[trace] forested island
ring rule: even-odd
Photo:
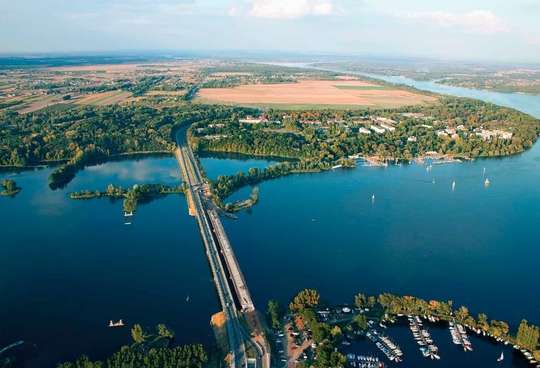
[[[174,333],[163,324],[158,325],[155,332],[151,333],[144,330],[140,325],[136,324],[131,329],[133,344],[129,346],[124,346],[110,357],[103,361],[92,361],[86,356],[82,356],[74,362],[68,362],[57,365],[57,368],[137,368],[141,367],[150,368],[202,368],[208,362],[208,355],[202,345],[187,345],[170,347],[171,342],[174,340]]]
[[[512,332],[507,322],[489,319],[484,313],[479,313],[477,317],[472,316],[467,307],[461,306],[456,309],[452,301],[425,300],[411,296],[401,296],[385,293],[375,296],[367,296],[361,293],[356,295],[352,304],[336,306],[323,305],[318,291],[311,289],[304,289],[293,298],[286,311],[281,308],[278,302],[269,300],[267,310],[267,320],[275,335],[282,333],[294,337],[295,346],[304,346],[306,354],[299,367],[344,367],[347,360],[341,349],[348,341],[365,338],[372,326],[384,323],[390,325],[407,316],[419,316],[435,324],[452,323],[463,325],[473,333],[496,342],[514,345],[514,349],[519,350],[528,358],[540,360],[540,328],[522,320],[516,331]]]
[[[0,182],[0,196],[8,196],[12,197],[19,193],[21,189],[22,188],[18,187],[15,181],[11,179],[5,179],[1,181]]]
[[[85,200],[104,197],[112,199],[123,199],[123,208],[126,213],[131,213],[135,212],[139,203],[144,202],[149,202],[164,195],[184,193],[184,190],[182,186],[168,186],[161,184],[147,184],[135,185],[127,189],[109,184],[105,191],[96,191],[86,190],[70,193],[70,199]]]

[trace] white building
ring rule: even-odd
[[[384,129],[374,125],[372,125],[371,124],[370,129],[373,131],[377,133],[381,134],[385,133],[385,130]]]
[[[359,133],[364,134],[369,134],[367,135],[371,134],[370,130],[367,129],[363,127],[360,127],[358,130]]]
[[[397,122],[391,119],[382,117],[376,117],[375,116],[374,121],[381,123],[383,123],[393,125],[397,124]]]
[[[513,135],[513,133],[504,131],[502,130],[490,130],[482,129],[478,132],[475,134],[480,137],[484,140],[488,140],[493,138],[496,137],[507,140],[512,139]]]
[[[380,126],[385,129],[389,131],[395,131],[395,128],[392,126],[382,123],[380,123]]]
[[[244,119],[239,119],[240,124],[241,123],[250,124],[257,124],[269,121],[265,118],[260,118],[262,117],[256,118],[249,116],[248,116]]]

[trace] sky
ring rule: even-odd
[[[445,59],[540,62],[540,0],[273,0],[0,0],[0,53],[121,51],[126,50],[234,50],[353,54],[379,56],[401,56]]]

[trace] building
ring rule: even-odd
[[[407,138],[407,142],[417,142],[417,137],[415,136],[411,136]]]
[[[374,121],[381,123],[392,125],[398,124],[397,123],[397,122],[391,119],[382,117],[376,117],[375,116]]]
[[[363,134],[369,134],[367,135],[371,134],[370,130],[367,129],[363,127],[359,127],[361,128],[358,128],[358,133]]]
[[[248,124],[257,124],[269,121],[264,117],[255,118],[250,116],[248,116],[244,119],[239,119],[240,124],[241,123]]]
[[[382,123],[380,123],[380,127],[384,128],[386,130],[391,131],[395,131],[395,128],[392,126]]]
[[[370,129],[373,131],[377,133],[381,134],[385,133],[385,130],[384,129],[374,125],[372,125],[371,124]]]
[[[475,134],[480,137],[484,140],[488,140],[496,137],[502,139],[507,140],[512,139],[513,135],[513,133],[501,130],[495,129],[497,130],[491,130],[481,129],[480,131]]]

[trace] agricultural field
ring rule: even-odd
[[[290,107],[294,108],[319,106],[328,107],[336,106],[345,107],[361,107],[388,108],[429,103],[438,100],[434,97],[408,90],[357,80],[302,80],[296,83],[260,84],[243,85],[230,88],[202,88],[198,94],[198,101],[205,102],[246,105]]]
[[[103,106],[117,104],[125,102],[133,95],[129,92],[119,90],[114,91],[97,93],[87,95],[75,101],[76,104],[81,105]]]

